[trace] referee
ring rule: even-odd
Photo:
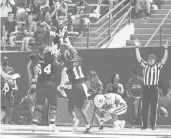
[[[139,50],[140,42],[137,40],[134,41],[136,48],[136,56],[138,61],[142,67],[143,68],[143,72],[144,86],[142,94],[142,115],[143,125],[141,129],[142,130],[147,129],[148,125],[148,116],[149,104],[151,107],[151,129],[154,130],[156,129],[157,112],[158,106],[159,93],[158,88],[158,84],[160,73],[160,72],[168,57],[168,50],[167,48],[168,44],[168,40],[164,46],[165,50],[164,57],[160,62],[156,63],[155,64],[156,58],[157,57],[153,54],[150,54],[148,57],[148,62],[145,61],[141,58]]]

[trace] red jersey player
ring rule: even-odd
[[[80,56],[79,58],[77,51],[73,48],[71,47],[62,51],[61,60],[62,63],[63,61],[63,66],[66,70],[69,80],[72,85],[72,89],[67,92],[68,102],[68,110],[73,119],[74,123],[74,127],[73,131],[76,131],[77,127],[79,123],[79,120],[78,120],[74,111],[75,106],[76,107],[80,113],[86,124],[86,129],[85,133],[88,133],[91,127],[88,122],[87,118],[83,110],[83,107],[85,102],[85,98],[89,96],[87,92],[87,87],[85,83],[83,71],[82,73],[82,60]]]
[[[50,121],[50,129],[53,131],[58,132],[58,131],[55,125],[56,113],[56,101],[57,99],[55,81],[55,77],[56,73],[54,56],[51,51],[51,49],[50,47],[46,45],[42,45],[38,50],[37,54],[32,55],[31,58],[30,62],[28,65],[28,70],[29,78],[32,79],[34,79],[33,78],[37,80],[36,85],[36,105],[42,106],[46,103],[45,102],[46,97],[48,101],[50,106],[50,111],[49,115]],[[32,126],[32,130],[35,131],[36,129],[37,124],[40,122],[40,118],[42,114],[42,112],[40,109],[36,108],[34,110]]]

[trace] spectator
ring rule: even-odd
[[[141,5],[146,5],[146,9],[147,13],[146,12],[146,17],[150,17],[151,13],[150,15],[150,9],[151,5],[153,2],[153,0],[137,0],[135,11],[137,15],[138,14],[140,10],[140,13],[142,13],[142,9]]]
[[[77,3],[74,8],[72,14],[72,20],[74,20],[73,24],[77,26],[78,24],[79,28],[79,33],[80,35],[83,30],[84,26],[88,24],[89,23],[89,19],[85,18],[86,17],[89,17],[89,7],[88,3],[85,2],[85,0],[79,0],[81,1]],[[84,16],[84,18],[80,16],[82,15]]]
[[[31,13],[28,17],[28,19],[26,23],[26,30],[24,30],[25,37],[22,39],[22,44],[21,51],[26,51],[24,50],[29,51],[29,45],[30,41],[33,41],[34,40],[33,35],[34,37],[34,32],[36,32],[37,26],[36,27],[36,22],[34,20],[34,15],[32,14]]]
[[[3,38],[2,38],[3,40],[2,45],[4,46],[6,45],[6,41],[9,41],[10,46],[12,49],[15,45],[15,41],[14,43],[16,36],[17,30],[18,28],[17,23],[14,19],[14,14],[11,12],[9,12],[8,15],[8,20],[4,23],[3,28]]]
[[[139,125],[141,125],[141,114],[139,112],[141,105],[141,103],[142,89],[144,85],[143,78],[137,75],[139,74],[135,71],[132,71],[131,76],[131,77],[128,81],[127,86],[127,90],[132,101],[134,106],[135,118],[134,123],[135,127]]]
[[[98,0],[97,2],[97,6],[95,10],[94,9],[94,13],[101,15],[100,14],[100,5],[102,4],[103,0]],[[119,0],[113,0],[115,1],[111,0],[105,0],[106,3],[106,1],[109,2],[109,9],[112,9],[113,7],[113,2],[117,3],[116,2]]]
[[[51,28],[47,23],[43,22],[38,22],[37,25],[37,29],[35,33],[34,32],[35,41],[35,45],[39,45],[38,46],[45,44],[49,44],[49,41]]]
[[[119,94],[121,97],[123,95],[124,91],[123,85],[119,83],[119,75],[117,74],[115,74],[112,78],[111,82],[109,83],[106,89],[107,94],[108,93],[112,93]]]
[[[1,24],[2,26],[8,17],[8,13],[13,11],[12,10],[12,9],[10,5],[9,4],[8,0],[1,0],[0,3],[0,11],[1,15],[0,13],[1,20]]]

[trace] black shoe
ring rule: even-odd
[[[99,130],[103,130],[103,126],[102,124],[99,128]]]
[[[156,127],[151,127],[152,130],[156,130]]]
[[[146,130],[148,128],[146,127],[142,127],[141,130]]]
[[[15,125],[15,123],[11,121],[7,122],[12,125]]]
[[[83,132],[85,133],[89,133],[89,131],[92,127],[91,124],[89,128],[85,128],[87,129]]]

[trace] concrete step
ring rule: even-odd
[[[139,39],[140,40],[149,40],[152,35],[150,34],[142,34],[144,35],[140,34],[134,34],[132,35],[131,36],[131,40]],[[171,40],[171,35],[167,35],[169,34],[165,35],[167,34],[163,35],[162,34],[162,39],[165,40]],[[152,40],[160,40],[160,35],[155,35]]]
[[[159,23],[147,23],[149,24],[143,23],[138,23],[134,24],[134,27],[137,28],[157,28],[159,25]],[[163,28],[171,28],[171,24],[168,23],[164,23],[163,26]]]
[[[87,42],[82,42],[84,43],[78,42],[74,42],[74,45],[72,46],[77,47],[87,47]],[[89,46],[94,47],[96,47],[98,43],[96,42],[91,42],[90,41]]]
[[[162,5],[161,8],[164,9],[171,9],[171,4],[169,5]]]
[[[89,4],[97,4],[97,0],[87,0],[85,1]],[[79,2],[81,0],[72,0],[72,4],[75,4]]]
[[[166,14],[152,14],[150,18],[165,18]],[[168,19],[171,19],[171,15],[170,16],[169,14]],[[170,7],[170,9],[171,9],[171,8]]]
[[[84,42],[87,42],[87,37],[84,37],[80,38],[82,37],[78,37],[74,39],[73,38],[73,42],[82,42],[80,41]],[[104,37],[90,37],[89,40],[91,42],[98,42],[102,40],[103,40]]]
[[[167,14],[169,11],[169,9],[160,9],[156,11],[152,9],[151,12],[153,14]]]
[[[153,34],[155,32],[156,28],[155,29],[145,28],[146,29],[142,28],[136,28],[135,30],[135,34]],[[163,28],[162,30],[162,34],[171,34],[171,28]],[[160,34],[160,30],[156,33],[159,34]]]
[[[90,34],[90,37],[99,37],[97,36],[106,37],[104,36],[108,35],[108,28],[104,29],[100,29],[99,31],[94,31],[90,32],[89,36]],[[112,33],[114,30],[114,28],[112,28],[111,31]],[[86,35],[88,34],[86,33],[85,33]],[[120,30],[119,28],[118,31]]]
[[[161,4],[166,5],[171,5],[171,0],[161,0]]]
[[[160,46],[160,41],[158,40],[153,40],[148,44],[151,45],[156,46]],[[127,40],[126,45],[129,46],[134,46],[135,45],[133,40]],[[140,40],[142,46],[146,46],[144,45],[149,41],[147,40]],[[167,42],[165,41],[166,40],[162,41],[162,45],[163,45]],[[168,44],[171,45],[171,41],[170,40]]]
[[[154,18],[150,18],[146,20],[146,23],[161,23],[163,20],[163,18],[157,18],[159,19]],[[166,18],[165,23],[170,23],[171,25],[171,19],[167,19]]]

